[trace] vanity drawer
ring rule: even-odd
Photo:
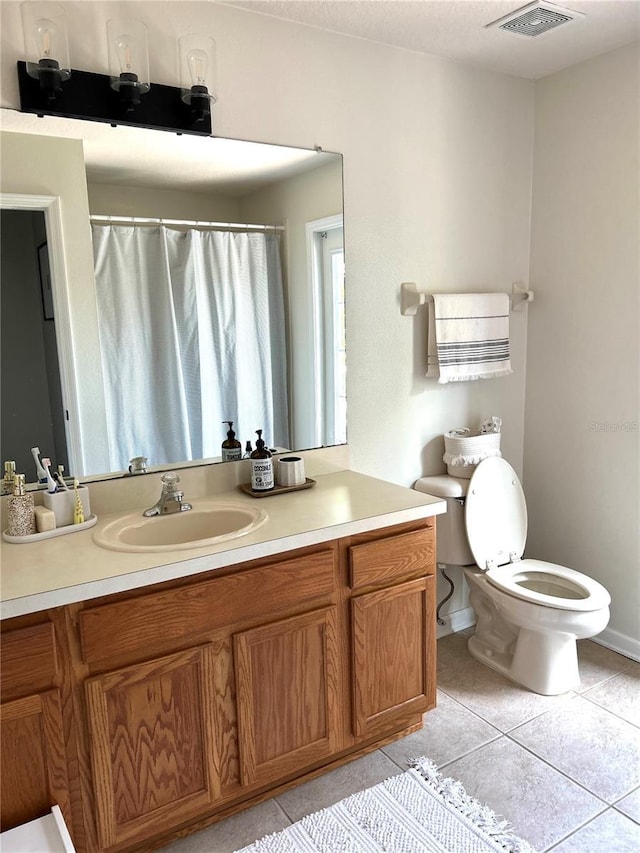
[[[187,636],[195,637],[216,629],[278,613],[333,594],[336,587],[336,553],[333,548],[251,568],[228,576],[173,588],[85,610],[80,614],[80,631],[84,661],[90,663],[143,648],[146,652],[171,640],[180,640]]]
[[[435,573],[435,531],[432,523],[426,528],[355,545],[349,548],[350,581],[351,588],[355,589],[374,585],[389,584]]]
[[[57,668],[53,626],[51,622],[44,624],[11,630],[2,633],[0,643],[0,653],[2,666],[1,697],[3,701],[45,691],[54,686]]]

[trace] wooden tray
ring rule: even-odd
[[[254,498],[260,498],[307,489],[311,488],[316,485],[316,481],[310,478],[306,478],[305,483],[293,486],[285,486],[275,485],[272,489],[264,491],[256,491],[252,490],[250,481],[249,483],[238,484],[238,489]]]

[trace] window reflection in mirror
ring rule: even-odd
[[[130,218],[179,219],[185,224],[172,226],[182,232],[203,221],[220,223],[222,232],[228,223],[279,225],[284,317],[284,372],[286,383],[287,432],[281,433],[288,449],[298,450],[346,442],[345,352],[344,347],[344,247],[342,237],[342,156],[239,142],[245,170],[253,169],[253,178],[233,185],[228,177],[222,190],[219,161],[216,165],[218,185],[195,185],[192,178],[189,185],[158,183],[152,169],[140,170],[139,166],[119,167],[116,180],[103,155],[92,158],[90,142],[85,141],[89,206],[92,215]],[[28,482],[36,477],[30,460],[30,446],[36,446],[56,464],[64,464],[67,471],[84,477],[125,471],[127,459],[140,454],[149,457],[149,467],[175,466],[200,460],[215,461],[227,430],[221,420],[233,419],[242,445],[264,426],[258,413],[245,416],[227,412],[228,406],[208,418],[206,429],[207,444],[153,458],[151,434],[141,435],[114,458],[109,471],[88,467],[82,471],[67,454],[64,438],[65,401],[60,399],[59,380],[56,387],[33,395],[40,401],[52,399],[52,413],[31,410],[11,415],[15,423],[22,423],[17,445],[7,438],[12,432],[2,424],[2,459],[23,459]],[[295,162],[303,153],[308,163],[288,167],[269,177],[251,159],[277,148],[278,154],[291,150]],[[3,330],[3,419],[5,411],[5,387],[13,399],[20,397],[4,376],[17,375],[19,356],[13,341],[19,336],[17,328],[6,338]],[[12,264],[13,277],[20,280],[35,268],[38,283],[38,248],[44,241],[40,234],[21,265]],[[10,241],[2,240],[3,283],[3,322],[14,314],[4,272],[4,250]],[[40,298],[40,326],[49,337],[55,337],[55,319],[44,319],[46,310]],[[44,358],[49,374],[57,375],[54,353]],[[159,389],[159,395],[169,400],[175,390],[170,385]],[[28,345],[29,355],[22,363],[31,366],[33,350],[46,347]],[[234,141],[206,139],[202,143],[231,145]],[[171,137],[172,145],[181,145],[181,138]],[[92,134],[111,130],[91,128]],[[34,332],[29,332],[28,341],[35,340]],[[30,216],[31,212],[6,212]],[[215,297],[215,286],[211,285],[212,302]],[[145,131],[156,137],[164,134]]]

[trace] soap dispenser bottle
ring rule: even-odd
[[[256,430],[258,437],[256,444],[256,448],[251,454],[251,487],[253,491],[262,492],[268,491],[274,488],[273,463],[271,454],[265,447],[265,443],[262,437],[262,430]]]
[[[14,475],[13,494],[8,497],[8,516],[7,533],[11,536],[24,536],[31,535],[36,532],[33,496],[25,491],[25,474],[20,474]]]
[[[242,458],[242,449],[241,442],[236,439],[233,429],[233,421],[223,421],[228,425],[229,429],[227,433],[227,439],[222,444],[222,461],[224,462],[238,460]]]

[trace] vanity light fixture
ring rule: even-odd
[[[194,33],[182,35],[178,40],[178,70],[181,89],[181,97],[184,103],[190,106],[195,123],[202,122],[210,113],[210,104],[216,102],[216,52],[214,40],[205,35]]]
[[[26,70],[28,75],[38,81],[41,92],[48,102],[53,102],[62,90],[62,83],[70,79],[71,73],[65,12],[59,4],[54,2],[23,2],[21,8],[26,60]]]
[[[119,93],[120,101],[125,112],[130,113],[140,102],[140,96],[149,92],[150,88],[149,61],[146,28],[142,22],[131,19],[111,19],[106,23],[109,62],[110,84],[111,88]]]
[[[184,58],[186,79],[181,76],[181,88],[150,82],[147,32],[144,23],[134,20],[112,19],[107,22],[109,73],[105,74],[70,69],[64,15],[58,3],[26,1],[22,6],[27,60],[17,62],[21,111],[41,116],[51,115],[109,123],[114,126],[127,125],[198,135],[212,135],[211,104],[218,100],[211,87],[215,87],[215,44],[212,39],[200,35],[184,42],[179,51]]]

